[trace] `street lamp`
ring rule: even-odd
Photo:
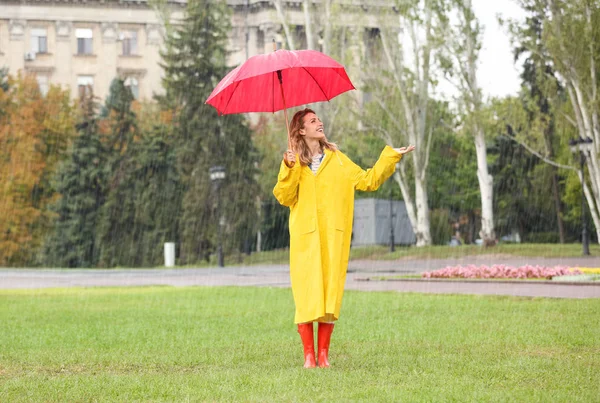
[[[224,267],[224,260],[222,246],[222,230],[223,220],[221,216],[220,209],[220,186],[226,176],[225,168],[222,166],[214,166],[209,169],[209,173],[210,179],[213,184],[214,189],[216,194],[217,212],[218,225],[217,226],[217,253],[218,263],[219,267]]]
[[[585,210],[584,175],[584,166],[586,157],[593,149],[593,141],[590,137],[584,138],[579,137],[579,138],[570,140],[569,143],[571,150],[574,154],[579,152],[580,158],[580,164],[582,188],[581,202],[582,216],[582,237],[583,255],[590,255],[589,248],[589,243]]]

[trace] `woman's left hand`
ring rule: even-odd
[[[411,152],[415,149],[415,147],[414,145],[410,145],[407,147],[394,148],[394,150],[400,154],[405,154]]]

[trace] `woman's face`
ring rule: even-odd
[[[305,138],[321,139],[325,137],[324,131],[323,124],[316,114],[312,113],[309,113],[303,117],[304,128],[299,131],[299,135],[300,134],[307,137]]]

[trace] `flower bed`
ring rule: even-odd
[[[551,279],[555,276],[582,274],[580,270],[574,270],[564,266],[548,267],[527,265],[518,267],[502,265],[482,266],[471,265],[467,266],[450,266],[434,271],[422,273],[422,278],[460,278],[483,279]]]

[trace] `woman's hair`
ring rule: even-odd
[[[299,154],[300,161],[301,165],[306,166],[312,162],[311,153],[304,139],[304,136],[299,133],[304,127],[304,117],[310,113],[316,113],[312,110],[307,108],[306,109],[296,112],[290,124],[290,138],[292,151]],[[331,151],[337,151],[338,149],[337,145],[328,141],[326,137],[319,140],[322,149],[327,149]]]

